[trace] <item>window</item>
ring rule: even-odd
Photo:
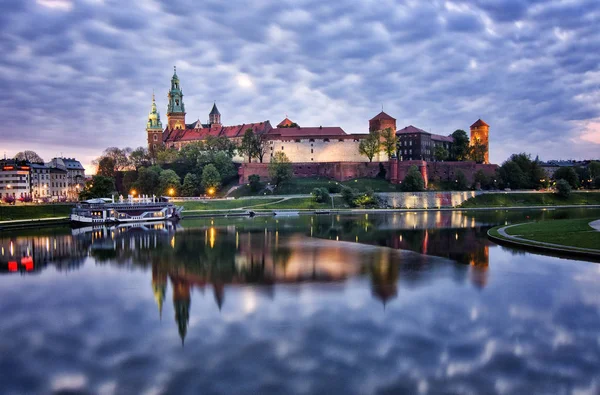
[[[412,145],[412,139],[409,144],[411,147]]]
[[[281,150],[284,150],[284,146],[283,147],[282,145]]]
[[[313,142],[316,140],[312,139],[309,139],[309,142]]]
[[[327,138],[323,139],[324,142],[328,142],[331,141]]]
[[[311,149],[311,154],[314,153],[312,147]]]
[[[158,141],[158,135],[155,134],[153,137],[153,138],[155,142]]]
[[[295,141],[296,143],[300,143],[302,141],[300,139],[296,139]]]

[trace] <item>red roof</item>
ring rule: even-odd
[[[278,128],[281,127],[289,126],[293,124],[293,122],[289,119],[287,117],[277,125]]]
[[[214,136],[216,137],[223,136],[229,138],[233,138],[242,137],[247,129],[251,129],[258,134],[268,133],[272,128],[269,121],[231,126],[225,126],[215,125],[211,127],[179,129],[171,130],[166,130],[166,135],[165,142],[190,141],[203,140],[210,136]]]
[[[386,113],[382,111],[381,112],[370,120],[371,121],[384,119],[393,120],[397,120]]]
[[[293,127],[291,128],[280,128],[272,129],[269,133],[269,135],[279,135],[282,137],[293,137],[297,138],[306,137],[318,137],[323,135],[332,136],[343,136],[347,135],[345,131],[339,127]]]
[[[475,123],[470,126],[472,128],[484,126],[489,127],[489,125],[482,120],[480,119],[478,119]]]

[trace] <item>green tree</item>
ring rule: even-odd
[[[136,170],[143,166],[148,166],[151,161],[151,157],[149,152],[147,148],[141,146],[130,152],[129,159],[130,163]]]
[[[358,149],[360,154],[366,156],[371,163],[375,155],[380,152],[381,147],[380,144],[380,136],[379,132],[375,131],[370,133],[368,137],[360,141]]]
[[[109,177],[114,178],[116,169],[115,161],[112,157],[104,156],[106,157],[101,157],[101,158],[98,163],[97,174],[105,177]]]
[[[579,178],[574,168],[572,167],[561,167],[555,171],[553,177],[556,181],[562,179],[568,182],[572,189],[577,189],[579,186]]]
[[[256,192],[260,190],[262,186],[260,182],[260,176],[256,174],[253,174],[248,177],[250,189],[252,192]]]
[[[137,172],[133,170],[128,171],[124,172],[122,182],[122,186],[123,190],[121,191],[124,195],[129,193],[137,180],[138,176]]]
[[[600,189],[600,175],[599,175],[595,177],[593,181],[593,185],[595,189]]]
[[[502,186],[505,188],[518,189],[524,189],[529,187],[529,181],[527,176],[516,162],[512,160],[507,160],[502,164],[498,170],[498,174],[500,178]]]
[[[469,146],[469,138],[467,134],[464,130],[458,129],[452,133],[453,143],[451,151],[451,160],[458,161],[462,161],[466,159],[468,154]]]
[[[268,166],[269,174],[273,183],[277,186],[291,179],[293,174],[292,165],[290,161],[287,156],[282,152],[280,151],[275,153]]]
[[[328,192],[327,188],[314,188],[312,192],[312,197],[315,202],[320,203],[329,202],[330,200],[330,196]]]
[[[462,171],[458,170],[455,175],[455,190],[462,191],[467,190],[468,188],[468,183],[465,175]]]
[[[86,182],[85,186],[81,192],[79,196],[81,200],[84,200],[96,198],[105,198],[110,197],[115,190],[114,178],[104,176],[100,175],[94,175],[90,181]]]
[[[221,176],[218,171],[216,167],[212,164],[207,164],[203,169],[201,180],[201,185],[207,193],[209,189],[214,188],[216,191],[219,187],[221,182]]]
[[[417,167],[413,165],[409,169],[402,183],[401,188],[403,191],[410,192],[417,192],[425,190],[424,181],[421,173]]]
[[[568,198],[570,195],[572,190],[571,186],[569,182],[563,179],[559,179],[556,183],[556,193],[560,196],[564,198]]]
[[[236,148],[235,144],[228,138],[224,136],[208,136],[204,142],[204,150],[211,152],[223,152],[231,158],[235,155]]]
[[[600,176],[600,162],[596,161],[593,161],[589,163],[588,167],[590,175],[591,178],[595,179],[596,177]]]
[[[218,171],[221,177],[221,182],[226,182],[232,178],[237,176],[237,172],[231,158],[223,151],[219,151],[214,154],[212,161],[215,167]]]
[[[156,162],[161,165],[172,163],[178,160],[179,154],[178,150],[174,148],[170,148],[162,147],[163,148],[155,150]]]
[[[245,132],[239,145],[237,148],[238,153],[243,157],[247,157],[250,163],[253,156],[254,158],[255,150],[255,138],[253,130],[249,127]]]
[[[160,193],[167,195],[177,195],[181,186],[181,180],[175,171],[168,169],[170,170],[164,170],[160,173],[159,177]]]
[[[398,139],[395,131],[391,128],[385,128],[381,133],[382,140],[381,145],[383,150],[387,155],[388,158],[391,158],[397,151]]]
[[[449,154],[448,150],[441,145],[437,145],[434,150],[434,157],[436,161],[444,161],[448,159],[449,155]]]
[[[159,177],[162,170],[159,166],[152,166],[147,168],[143,167],[139,169],[138,174],[138,178],[132,187],[137,190],[139,194],[152,195],[161,195],[160,186],[160,181]]]
[[[477,142],[473,143],[475,144],[469,146],[467,152],[467,159],[474,161],[479,164],[483,163],[485,160],[485,154],[487,150],[487,148],[484,144]]]
[[[198,188],[197,188],[199,181],[197,175],[192,173],[187,173],[184,178],[183,185],[181,191],[182,196],[191,197],[198,195]]]
[[[490,189],[492,185],[492,181],[491,178],[486,175],[483,171],[484,170],[478,170],[474,175],[474,188],[486,189]]]

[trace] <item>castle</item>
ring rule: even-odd
[[[399,130],[396,127],[396,119],[382,111],[369,121],[369,133],[359,134],[348,134],[340,127],[328,127],[320,126],[302,127],[287,117],[273,128],[269,120],[232,126],[223,126],[221,115],[215,103],[210,111],[207,124],[198,120],[187,125],[185,107],[179,78],[175,69],[171,81],[171,87],[168,93],[167,126],[163,128],[157,108],[154,94],[146,128],[148,148],[151,153],[164,147],[179,149],[186,144],[205,140],[209,137],[225,137],[238,144],[248,129],[263,137],[267,146],[267,152],[262,161],[267,164],[276,152],[284,152],[293,163],[371,162],[367,157],[359,153],[359,143],[373,132],[388,129],[395,131],[398,138],[396,157],[399,161],[419,160],[429,162],[435,160],[435,151],[438,145],[450,152],[453,142],[452,137],[433,134],[411,125]],[[488,141],[489,125],[479,119],[471,127],[471,144],[484,144],[486,148],[484,163],[489,163],[489,148]],[[373,162],[379,163],[389,161],[387,154],[382,151],[375,155]],[[241,163],[247,162],[248,158],[238,156],[233,158],[234,162]]]

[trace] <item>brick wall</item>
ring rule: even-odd
[[[377,176],[380,171],[380,163],[386,171],[386,178],[389,178],[389,162],[327,162],[319,163],[306,162],[302,163],[292,163],[294,177],[304,178],[317,176],[330,178],[339,181],[343,181],[358,178],[372,178]],[[247,183],[250,175],[255,174],[259,175],[262,181],[270,179],[267,163],[242,163],[239,168],[238,173],[240,183]]]

